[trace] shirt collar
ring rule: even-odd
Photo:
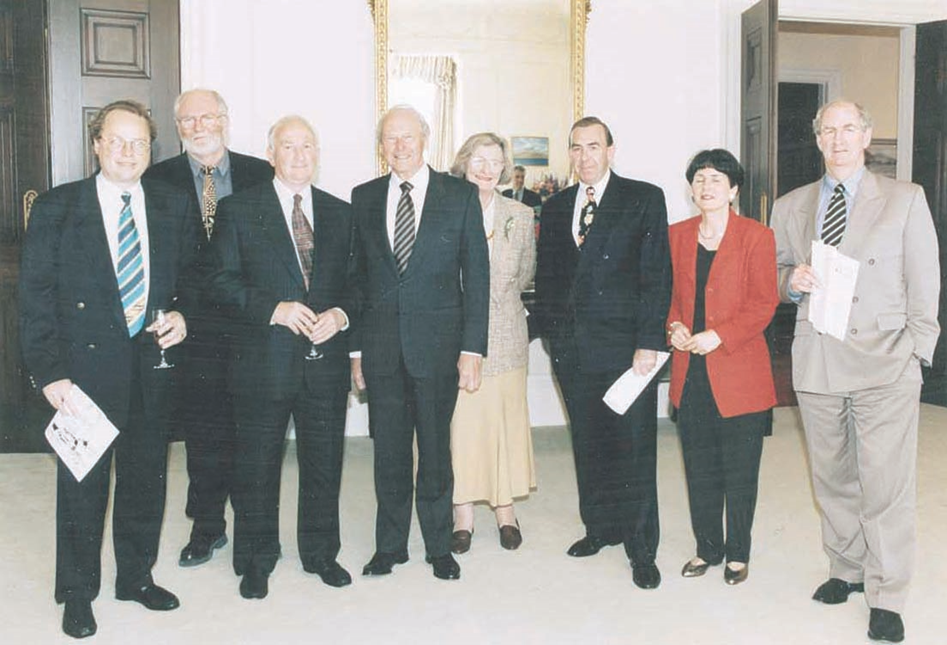
[[[229,173],[230,167],[229,150],[225,149],[223,155],[216,165],[216,172],[219,176],[224,177]],[[193,175],[197,177],[203,174],[202,170],[204,165],[188,153],[186,155]]]
[[[823,178],[823,184],[824,188],[831,192],[835,190],[836,186],[840,183],[844,186],[846,195],[853,198],[865,171],[865,167],[861,166],[857,171],[844,181],[840,182],[826,173]]]
[[[299,194],[302,196],[302,206],[305,210],[312,200],[312,191],[310,186],[298,193],[282,183],[278,177],[274,177],[273,182],[279,201],[283,204],[288,204],[291,210],[294,200],[294,195]]]
[[[610,169],[608,171],[596,184],[592,185],[595,191],[595,197],[596,203],[601,203],[602,196],[604,193],[612,173]],[[579,191],[578,195],[584,202],[587,189],[589,185],[579,181]]]
[[[120,201],[123,193],[128,192],[135,198],[143,194],[140,180],[136,182],[133,186],[126,188],[121,187],[108,180],[101,171],[96,174],[96,182],[97,192],[101,199],[108,200]]]
[[[409,181],[402,178],[393,170],[390,174],[390,187],[393,187],[400,191],[400,186],[405,180],[412,184],[412,191],[416,194],[425,194],[429,183],[430,175],[430,167],[425,162]]]

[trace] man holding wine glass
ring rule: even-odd
[[[75,414],[74,385],[82,390],[96,403],[121,433],[96,465],[79,483],[61,461],[58,465],[56,527],[57,541],[55,599],[65,604],[62,631],[75,638],[91,636],[98,629],[90,606],[100,590],[102,540],[114,453],[113,539],[117,568],[115,595],[118,600],[133,600],[152,610],[173,610],[180,604],[175,595],[155,584],[150,573],[156,559],[165,499],[168,421],[173,395],[172,369],[153,369],[162,363],[161,354],[187,337],[186,318],[195,302],[193,269],[200,244],[200,222],[188,216],[192,208],[191,197],[162,183],[140,179],[149,162],[155,126],[145,105],[119,100],[101,109],[88,127],[100,170],[94,177],[56,187],[37,199],[25,240],[20,277],[21,335],[23,354],[31,376],[53,408]],[[166,313],[150,323],[148,313],[161,309]]]
[[[300,116],[285,116],[269,128],[267,156],[275,171],[275,179],[221,200],[210,248],[209,298],[232,316],[235,337],[231,385],[237,430],[232,498],[235,514],[234,539],[234,570],[242,579],[239,591],[244,598],[264,598],[268,592],[268,578],[280,556],[279,525],[280,474],[286,428],[291,415],[295,423],[299,469],[298,549],[305,571],[317,574],[328,586],[341,587],[351,583],[350,575],[336,560],[340,547],[338,504],[347,395],[351,381],[345,334],[355,302],[347,281],[351,230],[350,205],[311,185],[318,165],[318,142],[312,126]]]

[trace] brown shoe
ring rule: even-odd
[[[473,530],[459,530],[453,532],[451,539],[451,544],[450,548],[452,553],[457,554],[463,554],[470,550]]]
[[[518,521],[517,519],[516,525],[504,525],[499,528],[500,543],[503,548],[509,550],[515,550],[521,545],[523,540]]]

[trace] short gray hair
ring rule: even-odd
[[[376,129],[376,137],[377,145],[381,146],[383,142],[383,131],[384,125],[387,119],[393,112],[400,111],[408,112],[417,118],[421,128],[422,136],[426,142],[430,140],[430,127],[422,113],[414,107],[408,104],[398,104],[388,109],[381,118],[378,123]]]
[[[464,178],[471,158],[478,147],[495,145],[500,147],[503,158],[503,167],[498,182],[500,184],[505,184],[510,181],[512,172],[512,163],[509,153],[509,147],[505,139],[492,132],[482,132],[470,136],[461,147],[457,153],[449,173],[454,176]]]
[[[317,132],[309,122],[302,116],[291,114],[282,117],[272,124],[267,133],[267,148],[270,150],[275,150],[275,134],[281,128],[291,123],[297,123],[303,125],[312,135],[318,149],[319,146],[319,138]]]
[[[818,110],[812,122],[813,133],[819,136],[822,125],[822,119],[824,114],[827,109],[844,105],[850,105],[854,107],[858,113],[861,126],[863,131],[866,131],[873,126],[873,120],[869,112],[859,103],[843,99],[838,99],[822,105]]]
[[[218,114],[225,116],[229,114],[229,109],[221,94],[214,90],[202,88],[193,88],[180,94],[175,100],[173,107],[175,118],[178,118],[179,109],[181,104],[185,99],[194,94],[203,93],[209,94],[216,100]]]

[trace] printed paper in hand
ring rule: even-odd
[[[119,434],[117,429],[108,419],[98,406],[78,386],[73,385],[68,396],[72,407],[78,411],[76,416],[68,415],[61,410],[56,413],[46,429],[45,434],[48,442],[75,477],[77,481],[81,481],[98,461]]]
[[[840,340],[844,340],[857,278],[859,266],[858,261],[842,254],[834,247],[815,239],[812,243],[812,254],[811,263],[812,269],[821,283],[821,287],[813,291],[809,297],[808,319],[818,332],[828,334]]]
[[[622,374],[608,390],[603,397],[603,401],[617,414],[623,415],[660,370],[670,357],[670,353],[658,351],[655,365],[646,375],[642,376],[635,374],[632,367]]]

